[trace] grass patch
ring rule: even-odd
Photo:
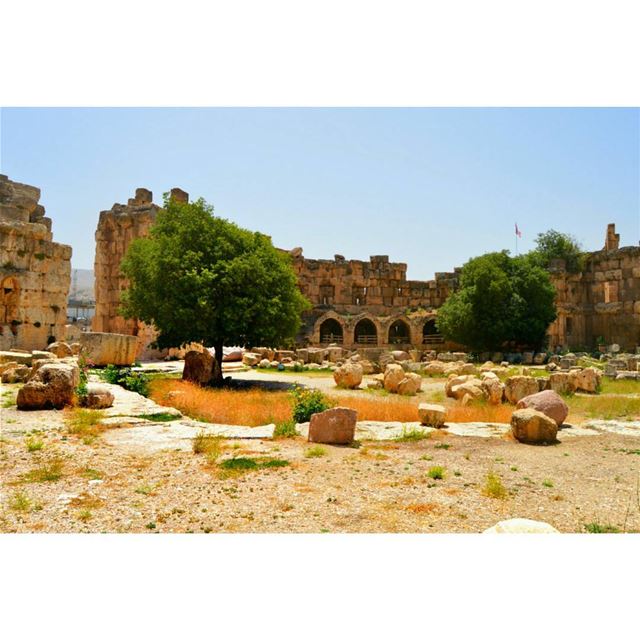
[[[614,526],[606,524],[602,525],[596,522],[592,522],[584,525],[585,530],[589,533],[593,533],[595,534],[602,533],[621,533],[620,529]]]
[[[33,483],[54,482],[59,480],[63,474],[64,464],[62,460],[58,458],[55,458],[33,469],[22,476],[22,482]]]
[[[204,453],[209,464],[215,464],[222,453],[224,446],[222,439],[218,436],[214,436],[207,434],[204,432],[199,432],[194,438],[192,442],[192,447],[193,453],[197,455]]]
[[[601,385],[600,387],[601,393],[610,394],[622,394],[626,395],[633,394],[640,394],[640,381],[631,379],[621,380],[613,380],[604,376],[601,379]]]
[[[588,418],[609,420],[622,419],[632,419],[640,417],[640,397],[616,396],[609,395],[587,396],[581,396],[566,397],[565,399],[572,414],[579,414]]]
[[[489,472],[486,477],[483,492],[486,496],[498,499],[502,499],[506,498],[508,492],[504,486],[500,477],[493,472]]]
[[[274,438],[292,438],[298,435],[295,428],[296,424],[294,420],[287,420],[280,423],[276,424],[273,434]]]
[[[452,445],[448,443],[438,443],[433,447],[436,449],[440,449],[447,450],[452,447]]]
[[[93,468],[86,467],[80,471],[81,475],[90,480],[95,480],[103,478],[103,473]]]
[[[65,419],[68,433],[81,438],[85,444],[89,444],[95,440],[100,434],[103,428],[100,424],[100,420],[104,417],[100,410],[87,409],[83,408],[72,408],[70,409],[65,409]]]
[[[544,481],[543,479],[542,486],[543,486],[547,488],[553,488],[554,484],[552,480],[546,479]]]
[[[428,432],[414,428],[410,429],[403,427],[402,435],[401,435],[393,439],[397,442],[414,442],[423,440],[431,437],[431,432]]]
[[[280,468],[289,466],[289,461],[275,458],[264,458],[260,459],[245,457],[236,457],[225,460],[218,465],[223,473],[223,477],[227,477],[230,475],[236,475],[244,473],[263,469]]]
[[[25,442],[26,448],[28,452],[33,452],[41,450],[44,446],[44,442],[42,439],[35,437],[28,437]]]
[[[427,476],[432,479],[439,480],[444,479],[446,471],[444,467],[440,466],[431,466],[427,472]]]
[[[32,505],[31,500],[25,492],[19,491],[14,493],[11,497],[9,501],[9,506],[12,510],[21,512],[25,512],[30,510]]]
[[[318,445],[307,448],[304,453],[304,458],[317,458],[327,456],[328,452],[326,448]]]
[[[161,413],[147,414],[141,414],[135,417],[143,419],[154,422],[170,422],[176,420],[180,418],[180,416],[165,412],[159,412]]]

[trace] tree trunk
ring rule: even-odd
[[[219,342],[214,345],[215,357],[214,369],[213,376],[211,382],[212,386],[217,387],[221,387],[223,384],[222,361],[223,359],[223,342]]]

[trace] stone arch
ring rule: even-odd
[[[334,317],[328,317],[320,323],[318,328],[319,332],[319,342],[322,344],[329,344],[333,343],[338,344],[342,344],[344,340],[344,332],[342,324]]]
[[[0,323],[9,324],[18,320],[18,314],[20,295],[20,287],[18,279],[14,276],[6,276],[0,283]]]
[[[443,342],[443,338],[438,329],[436,323],[436,317],[434,316],[427,319],[423,325],[422,330],[422,343],[426,345],[434,344],[438,344]]]
[[[367,317],[363,317],[354,325],[354,343],[361,345],[378,345],[378,331],[375,322],[371,319]]]
[[[408,322],[402,319],[396,319],[389,325],[388,334],[388,344],[411,344],[411,328],[408,323]]]

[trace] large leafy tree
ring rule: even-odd
[[[449,297],[438,313],[437,326],[445,338],[479,351],[499,349],[507,342],[514,341],[520,345],[536,348],[544,343],[547,328],[556,316],[554,301],[555,290],[546,271],[529,256],[510,257],[507,251],[483,255],[469,260],[463,267],[460,279],[460,288]]]
[[[549,267],[553,259],[561,259],[565,261],[567,270],[574,273],[580,270],[583,252],[581,246],[573,236],[552,229],[546,232],[538,234],[536,240],[536,249],[530,253],[531,258],[545,268]]]
[[[300,326],[302,312],[309,304],[299,291],[296,278],[287,254],[274,248],[268,236],[243,229],[229,221],[214,215],[213,208],[202,199],[189,203],[178,202],[165,195],[164,208],[159,212],[148,237],[133,240],[121,265],[121,271],[130,283],[123,296],[123,312],[126,317],[135,317],[153,326],[157,332],[156,344],[160,348],[179,347],[193,341],[215,349],[217,364],[222,363],[223,345],[276,345],[295,336]],[[222,384],[221,367],[217,365],[214,384]]]

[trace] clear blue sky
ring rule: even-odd
[[[159,203],[163,192],[177,186],[214,204],[216,213],[246,227],[270,234],[277,247],[303,246],[305,257],[330,258],[336,253],[363,260],[374,254],[388,254],[393,261],[408,262],[410,278],[425,279],[463,264],[470,256],[505,248],[514,251],[514,222],[522,229],[521,252],[532,248],[536,234],[551,228],[573,234],[588,250],[603,246],[606,223],[615,221],[624,245],[637,245],[640,238],[640,113],[639,109],[431,109],[346,108],[342,109],[184,109],[150,108],[128,109],[3,109],[1,115],[0,171],[13,179],[41,187],[43,204],[52,218],[55,240],[73,245],[73,268],[93,268],[94,234],[99,212],[132,196],[137,186],[149,187]]]

